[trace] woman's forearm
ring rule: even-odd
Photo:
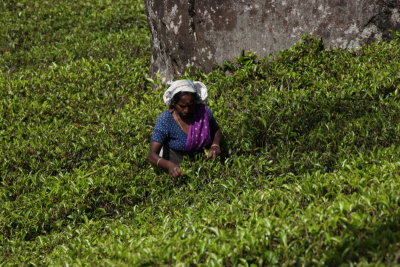
[[[177,165],[171,161],[165,159],[161,157],[156,153],[150,153],[148,160],[151,164],[157,167],[163,168],[163,169],[167,170],[170,175],[170,176],[174,177],[181,176],[182,174],[182,172],[178,165]]]
[[[222,133],[220,129],[218,129],[214,135],[212,143],[212,145],[214,144],[219,146],[221,141],[222,135]]]
[[[171,162],[169,160],[165,159],[154,153],[151,153],[148,158],[148,161],[154,166],[164,168],[164,169],[168,169],[168,167]]]

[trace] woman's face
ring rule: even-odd
[[[195,104],[195,100],[193,96],[190,94],[185,94],[187,95],[183,95],[180,99],[174,106],[175,110],[179,115],[180,117],[185,118],[189,118],[193,112]]]

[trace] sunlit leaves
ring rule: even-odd
[[[398,42],[380,42],[352,51],[324,49],[322,41],[307,36],[292,48],[262,59],[247,51],[210,73],[186,73],[185,77],[203,81],[209,88],[209,104],[222,129],[227,143],[228,157],[208,162],[201,153],[194,162],[187,160],[181,165],[185,176],[172,179],[146,162],[150,136],[157,116],[166,108],[162,102],[163,87],[159,78],[148,78],[150,36],[146,26],[142,1],[6,1],[0,4],[0,20],[5,26],[0,29],[0,228],[0,265],[157,265],[250,266],[283,265],[399,264],[399,190],[400,181],[399,118],[400,47]]]

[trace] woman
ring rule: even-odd
[[[164,94],[163,99],[165,103],[169,108],[158,117],[152,136],[148,160],[152,165],[166,169],[173,178],[182,175],[182,171],[179,167],[179,163],[183,160],[183,155],[191,155],[205,149],[210,149],[207,158],[212,159],[217,157],[221,152],[220,143],[222,135],[218,125],[212,115],[212,111],[203,104],[207,96],[207,88],[203,83],[195,81],[185,80],[179,80],[172,83],[168,89]]]

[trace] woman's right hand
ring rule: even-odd
[[[170,175],[170,176],[175,177],[181,176],[182,174],[182,172],[178,165],[174,164],[176,163],[170,162],[167,167],[168,171]]]

